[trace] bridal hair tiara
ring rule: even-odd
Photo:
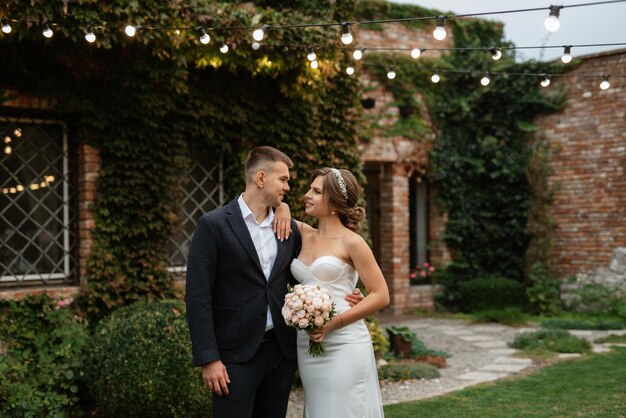
[[[347,188],[345,181],[340,171],[341,170],[339,170],[335,168],[331,168],[331,170],[337,179],[341,192],[344,197],[346,202],[348,201],[348,197]]]

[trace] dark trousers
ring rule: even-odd
[[[249,362],[242,364],[225,364],[231,382],[228,386],[229,390],[229,395],[221,397],[213,394],[213,418],[284,418],[287,410],[289,395],[298,361],[285,358],[276,340],[272,338],[268,341],[262,343],[258,351]]]

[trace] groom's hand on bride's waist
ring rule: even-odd
[[[348,302],[350,307],[352,307],[357,304],[364,299],[364,297],[360,290],[361,289],[355,288],[352,293],[346,295],[344,299]]]

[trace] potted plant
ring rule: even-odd
[[[416,333],[406,326],[399,327],[397,326],[386,327],[386,330],[389,335],[391,349],[396,357],[408,359],[412,357],[412,342],[416,337]]]

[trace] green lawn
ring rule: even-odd
[[[593,354],[582,359],[565,361],[543,369],[536,373],[522,378],[484,384],[429,400],[385,406],[385,416],[389,418],[460,417],[464,418],[477,417],[483,418],[499,417],[626,417],[626,348],[620,347],[607,354]]]

